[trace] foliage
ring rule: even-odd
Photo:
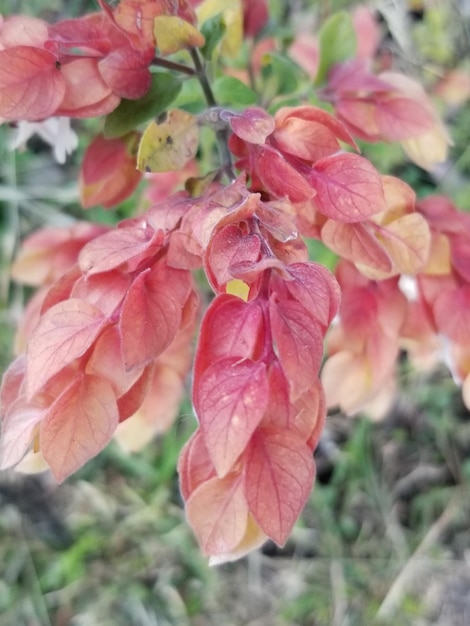
[[[470,216],[459,211],[449,197],[437,195],[419,199],[409,185],[393,175],[382,175],[357,144],[398,143],[419,167],[431,171],[446,158],[449,137],[429,95],[417,81],[396,71],[380,46],[380,26],[366,8],[333,14],[320,24],[317,37],[295,35],[288,46],[264,2],[203,3],[123,0],[114,5],[98,0],[100,11],[50,24],[42,19],[18,15],[2,18],[0,37],[0,119],[17,125],[19,146],[39,132],[63,160],[77,142],[68,120],[82,120],[76,128],[91,130],[78,175],[82,208],[119,206],[126,216],[113,226],[78,220],[71,225],[38,230],[25,240],[11,270],[15,280],[38,288],[25,310],[16,343],[18,355],[5,373],[1,390],[2,416],[1,467],[48,467],[61,482],[102,450],[114,436],[132,451],[169,427],[181,403],[186,375],[194,361],[192,401],[199,425],[182,450],[177,466],[187,518],[205,555],[215,564],[238,558],[269,540],[284,545],[310,494],[316,472],[313,457],[329,407],[338,406],[350,415],[363,410],[376,417],[384,416],[394,396],[399,351],[406,350],[411,361],[424,367],[444,359],[462,388],[464,402],[470,407]],[[317,240],[339,259],[333,273],[309,257],[308,239]],[[202,313],[197,346],[192,359],[193,338]],[[203,274],[214,295],[201,285]],[[323,368],[323,342],[329,327]]]

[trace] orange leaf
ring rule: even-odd
[[[232,474],[222,479],[215,477],[200,485],[191,495],[186,506],[186,513],[188,520],[198,539],[202,551],[207,555],[222,555],[232,551],[244,538],[247,526],[248,516],[248,508],[243,491],[243,482],[240,475]]]
[[[110,384],[105,380],[81,374],[77,376],[51,406],[41,426],[40,437],[41,451],[57,481],[62,481],[79,468],[87,461],[98,454],[110,440],[118,422],[118,411],[115,397]]]

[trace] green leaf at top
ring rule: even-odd
[[[138,100],[129,100],[123,99],[117,108],[106,117],[104,128],[104,134],[106,138],[113,138],[122,136],[153,117],[157,116],[168,108],[178,95],[181,89],[181,79],[169,73],[157,72],[152,75],[152,81],[150,89],[143,97]]]
[[[231,76],[223,76],[216,79],[213,84],[212,87],[215,98],[219,104],[223,105],[244,106],[255,104],[257,97],[255,92],[240,80]]]
[[[201,32],[205,38],[205,44],[200,50],[204,57],[209,60],[211,59],[214,50],[226,31],[226,25],[224,20],[223,13],[218,13],[204,22],[201,28]]]
[[[341,11],[328,18],[321,28],[319,35],[320,57],[319,66],[315,84],[319,85],[325,82],[329,71],[333,65],[344,61],[355,56],[357,44],[356,36],[352,20],[349,14],[345,11]]]

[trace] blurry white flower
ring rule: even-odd
[[[23,148],[28,140],[35,134],[52,147],[55,160],[61,164],[65,163],[66,156],[74,151],[78,144],[78,137],[71,127],[69,117],[52,117],[40,122],[19,121],[9,145],[10,149],[14,149]]]

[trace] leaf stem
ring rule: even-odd
[[[220,156],[222,165],[221,169],[232,183],[237,178],[233,168],[232,157],[228,147],[229,130],[228,127],[215,129],[215,133],[219,147]],[[215,98],[205,70],[205,67],[196,48],[191,48],[189,51],[195,67],[195,73],[203,90],[204,96],[209,107],[217,107],[218,104]]]
[[[179,72],[193,77],[197,75],[197,71],[195,69],[184,64],[159,57],[154,57],[150,65],[161,67]]]

